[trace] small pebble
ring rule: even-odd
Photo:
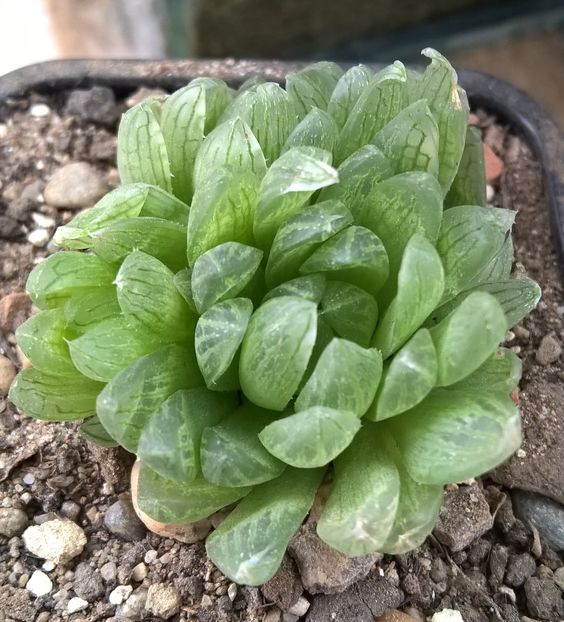
[[[154,563],[156,560],[158,556],[158,554],[156,550],[151,549],[145,553],[144,559],[145,563],[150,564]]]
[[[81,509],[80,505],[73,501],[67,500],[61,505],[60,512],[63,516],[72,520],[76,520],[80,514]]]
[[[30,486],[34,484],[35,480],[35,478],[34,474],[30,473],[26,473],[22,479],[22,481],[25,485]]]
[[[231,583],[228,588],[227,593],[229,598],[231,602],[233,602],[237,595],[237,586],[235,583]]]
[[[52,112],[49,106],[43,103],[36,103],[31,106],[29,110],[29,114],[33,117],[40,118],[48,116]]]
[[[43,559],[50,560],[58,564],[63,564],[81,553],[87,541],[85,533],[76,523],[65,519],[56,518],[47,521],[37,526],[28,527],[22,535],[26,549],[35,555]]]
[[[85,609],[90,605],[87,601],[81,598],[75,596],[70,599],[67,605],[67,611],[71,614]]]
[[[153,614],[166,620],[179,612],[181,604],[181,600],[179,592],[174,586],[162,584],[154,584],[149,587],[147,595],[147,600],[145,606],[146,610]]]
[[[39,570],[35,570],[27,583],[26,588],[32,594],[37,597],[43,596],[47,594],[52,590],[53,586],[51,579],[43,572]]]
[[[142,582],[148,574],[148,569],[145,563],[138,563],[133,569],[131,575],[132,580],[136,582]]]
[[[54,562],[48,560],[43,563],[41,567],[43,571],[48,572],[49,572],[55,569],[56,565]]]
[[[127,599],[133,591],[133,587],[130,585],[119,585],[111,592],[109,596],[109,600],[110,604],[115,605],[119,605],[126,601]]]
[[[554,363],[560,358],[561,352],[561,344],[556,338],[554,334],[551,333],[544,336],[536,352],[536,359],[538,363],[544,366]]]
[[[298,618],[304,616],[308,610],[310,606],[309,601],[305,597],[301,596],[293,606],[289,609],[287,613],[293,615],[297,616]]]
[[[486,187],[486,198],[488,203],[492,202],[495,196],[495,191],[493,187],[489,184],[487,184]]]
[[[130,499],[128,495],[122,495],[118,501],[110,506],[105,512],[104,521],[104,525],[111,533],[129,541],[141,540],[145,535],[146,531],[145,527],[136,514]]]
[[[49,242],[51,235],[48,230],[44,229],[37,229],[31,231],[27,236],[27,240],[34,246],[38,248],[42,248]]]
[[[458,610],[448,609],[443,609],[443,610],[434,614],[431,619],[431,622],[464,622],[463,618],[461,614]]]
[[[14,508],[0,508],[0,535],[10,538],[21,535],[25,529],[29,522],[26,514],[22,510]]]
[[[56,221],[51,217],[43,214],[39,212],[35,212],[32,214],[32,218],[36,225],[39,227],[46,229],[52,228],[56,226]]]
[[[6,357],[0,354],[0,396],[7,395],[12,382],[14,380],[16,373],[16,369],[11,361]]]

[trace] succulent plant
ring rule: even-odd
[[[39,310],[17,332],[18,343],[34,367],[19,373],[10,397],[25,414],[45,420],[85,420],[80,429],[88,439],[106,445],[119,444],[140,458],[139,505],[151,518],[168,523],[196,522],[223,508],[234,508],[207,540],[208,555],[229,578],[245,584],[262,584],[276,572],[289,541],[310,510],[322,482],[329,492],[316,524],[319,537],[343,554],[400,553],[418,546],[432,529],[438,515],[444,485],[482,474],[506,459],[521,444],[520,415],[510,396],[520,379],[520,361],[514,353],[499,346],[506,331],[535,306],[541,294],[536,283],[512,271],[511,211],[487,205],[481,139],[468,124],[468,100],[446,58],[427,48],[430,65],[419,74],[397,62],[376,73],[362,64],[344,72],[334,63],[320,62],[288,76],[285,87],[255,79],[234,90],[218,79],[197,78],[164,100],[145,100],[123,115],[118,136],[118,166],[123,184],[56,232],[56,242],[67,250],[51,255],[31,272],[26,288]]]

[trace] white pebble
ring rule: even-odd
[[[148,569],[145,563],[141,562],[134,567],[132,571],[131,576],[132,580],[136,582],[142,582],[148,574]]]
[[[36,225],[39,227],[47,229],[50,228],[55,227],[56,223],[55,219],[40,212],[32,212],[32,218]]]
[[[228,588],[227,594],[231,602],[233,602],[237,594],[237,586],[235,583],[231,583]]]
[[[464,622],[463,618],[461,614],[458,610],[448,609],[443,609],[442,611],[435,613],[431,619],[431,622]]]
[[[486,187],[486,198],[488,203],[490,203],[493,201],[495,194],[494,188],[491,185],[487,184]]]
[[[26,473],[22,479],[22,480],[25,485],[30,486],[35,482],[35,476],[31,473]]]
[[[150,564],[155,562],[158,556],[158,554],[156,550],[151,549],[145,553],[144,560],[145,563]]]
[[[35,570],[32,574],[26,585],[26,589],[32,594],[37,597],[43,596],[47,594],[52,590],[53,586],[51,579],[43,572],[39,570]]]
[[[6,125],[7,124],[0,124],[0,138],[4,138],[6,137],[8,133],[8,129]]]
[[[298,617],[304,616],[308,610],[310,606],[309,602],[305,597],[300,597],[296,603],[287,612]]]
[[[45,117],[49,115],[51,111],[50,107],[48,105],[41,103],[36,104],[32,105],[29,111],[30,115],[37,118]]]
[[[48,572],[52,571],[55,569],[56,565],[53,561],[49,560],[48,560],[43,563],[41,567],[43,571]]]
[[[81,611],[85,609],[89,606],[89,603],[83,599],[75,596],[70,599],[67,605],[67,610],[70,614]]]
[[[115,605],[119,605],[126,601],[132,592],[134,588],[130,585],[119,585],[111,592],[109,596],[109,600],[110,604]]]
[[[43,248],[49,241],[51,236],[48,230],[44,229],[37,229],[30,232],[27,236],[27,240],[34,246],[38,248]]]

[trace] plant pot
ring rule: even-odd
[[[6,101],[33,91],[46,94],[61,100],[65,90],[95,85],[107,85],[122,97],[141,85],[168,89],[178,88],[196,75],[211,75],[224,78],[234,85],[257,73],[271,79],[282,80],[285,73],[297,64],[223,61],[161,61],[157,62],[135,61],[61,61],[29,67],[0,78],[0,114],[4,114]],[[547,198],[545,203],[550,209],[555,238],[561,252],[564,244],[564,174],[559,163],[564,162],[564,138],[554,123],[532,99],[512,87],[492,78],[469,72],[460,72],[461,83],[468,91],[472,107],[479,108],[497,116],[501,123],[509,125],[513,133],[523,138],[540,164]],[[346,589],[354,580],[363,577],[375,560],[346,562],[339,558],[328,558],[323,550],[311,554],[308,562],[300,552],[299,546],[313,546],[306,524],[292,553],[296,563],[288,558],[281,576],[295,587],[293,594],[302,590],[302,582],[311,595],[318,592],[346,590],[342,596],[314,596],[310,621],[325,620],[323,607],[334,607],[337,612],[353,611],[358,594],[353,591],[377,589],[380,580],[376,573],[357,587]],[[317,577],[312,579],[312,567],[317,565],[318,575],[330,570],[341,572],[341,583],[320,587]],[[141,513],[142,520],[154,531],[166,537],[178,538],[178,526],[156,524]],[[280,589],[271,585],[262,592],[267,603],[276,602],[282,609],[289,608],[287,601],[283,601]],[[514,482],[503,472],[495,477],[507,486],[522,486],[522,481]],[[193,542],[210,526],[206,520],[200,531],[180,541]],[[398,565],[400,576],[408,592],[408,564],[403,568]],[[531,488],[557,499],[553,492],[540,485]],[[340,613],[337,618],[345,622],[355,619],[350,613]],[[160,545],[149,535],[148,545],[156,548]],[[401,601],[390,599],[387,606],[398,606]],[[472,494],[478,489],[468,486],[461,489]],[[557,325],[548,323],[546,329],[557,329]],[[386,566],[391,575],[396,571],[394,567]],[[453,489],[447,494],[458,495],[457,490]],[[243,613],[245,619],[252,619],[252,615]],[[541,337],[531,330],[535,340]],[[478,490],[480,499],[484,499],[482,491]],[[249,598],[246,606],[251,607]]]

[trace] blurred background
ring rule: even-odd
[[[382,0],[131,0],[0,0],[0,74],[34,62],[56,58],[90,58],[235,57],[239,58],[324,59],[357,62],[389,62],[397,58],[407,62],[418,62],[420,50],[429,45],[446,54],[457,67],[475,69],[501,77],[528,92],[541,101],[564,127],[564,0]]]

